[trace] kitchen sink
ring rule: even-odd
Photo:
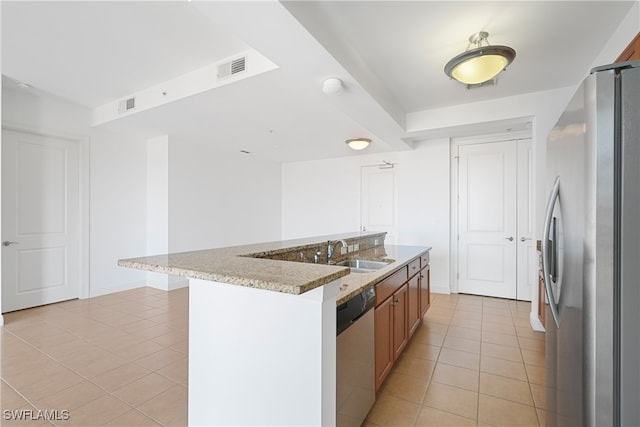
[[[340,266],[346,266],[351,268],[351,273],[365,273],[374,271],[385,267],[389,265],[392,261],[378,261],[358,259],[352,259],[336,263],[335,265]]]

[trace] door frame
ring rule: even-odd
[[[518,131],[480,136],[451,138],[450,145],[450,192],[450,256],[450,292],[455,294],[459,293],[458,280],[459,271],[458,270],[459,251],[458,244],[458,237],[459,229],[458,225],[459,177],[459,168],[458,147],[465,145],[471,145],[488,143],[493,142],[501,142],[522,139],[531,139],[533,145],[533,139],[531,130]],[[537,172],[534,167],[532,178],[535,182]],[[535,216],[535,209],[530,213]]]
[[[86,136],[36,127],[27,126],[19,124],[3,122],[1,128],[3,130],[30,134],[45,137],[50,137],[69,141],[78,144],[79,154],[79,210],[78,215],[80,223],[78,228],[79,236],[79,251],[80,255],[79,266],[79,286],[78,293],[79,299],[85,299],[89,297],[90,283],[90,170],[90,138]],[[1,315],[2,308],[0,299],[0,325],[4,324]],[[2,178],[1,169],[0,171],[0,183]]]
[[[381,160],[381,162],[376,164],[365,164],[360,166],[360,181],[359,194],[358,213],[359,231],[363,233],[363,225],[362,221],[363,209],[363,203],[362,199],[363,189],[363,175],[366,168],[391,169],[393,170],[394,180],[393,208],[394,222],[393,230],[394,236],[394,244],[398,245],[398,234],[399,230],[398,223],[398,193],[399,189],[398,182],[398,176],[397,172],[399,164],[396,160],[391,161]],[[377,230],[365,230],[368,231],[379,231]]]

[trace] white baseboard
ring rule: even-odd
[[[170,283],[168,291],[172,291],[178,289],[184,288],[189,286],[189,280],[187,279],[181,279],[183,280],[175,281]]]
[[[174,280],[167,282],[156,283],[149,281],[134,282],[126,284],[105,288],[98,289],[96,290],[90,289],[89,298],[92,298],[110,294],[139,288],[144,287],[149,287],[166,291],[170,291],[181,288],[188,287],[189,281],[185,278],[181,278],[181,280]]]
[[[110,287],[95,289],[89,288],[89,298],[97,297],[113,293],[118,292],[134,289],[142,287],[147,286],[147,283],[143,281],[139,282],[134,282]],[[80,299],[85,299],[84,297]]]
[[[530,323],[532,328],[536,331],[541,332],[545,332],[545,329],[538,316],[537,312],[530,312]]]
[[[433,293],[445,294],[449,294],[451,293],[450,288],[449,286],[443,286],[435,285],[431,285],[430,287],[430,291]]]
[[[171,291],[177,289],[183,288],[188,286],[188,279],[184,278],[185,277],[171,275],[156,273],[147,273],[147,283],[146,285],[152,288],[167,291]]]

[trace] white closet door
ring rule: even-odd
[[[458,278],[459,292],[507,298],[516,298],[517,232],[516,226],[517,166],[517,145],[512,141],[459,146],[459,230],[458,243],[459,257]]]

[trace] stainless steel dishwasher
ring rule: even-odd
[[[375,288],[371,287],[337,307],[337,339],[336,352],[337,392],[336,406],[337,410],[336,419],[337,426],[361,426],[364,420],[375,401],[375,367],[374,322]]]

